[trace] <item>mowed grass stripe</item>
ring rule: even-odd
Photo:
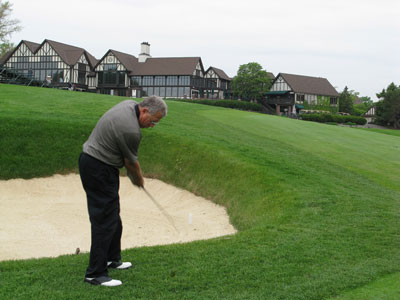
[[[399,271],[399,192],[394,183],[400,172],[390,169],[392,173],[389,177],[384,171],[387,165],[399,163],[399,158],[389,150],[397,138],[353,129],[330,126],[226,109],[168,101],[170,114],[153,130],[145,131],[140,150],[141,163],[146,174],[195,192],[227,207],[233,224],[241,230],[236,236],[180,245],[132,249],[124,252],[124,258],[133,260],[137,266],[130,272],[118,273],[124,285],[121,289],[101,290],[83,285],[82,279],[88,255],[66,256],[55,259],[32,260],[0,263],[1,278],[0,298],[11,298],[63,299],[124,298],[159,299],[325,299],[366,284],[384,275]],[[50,157],[43,170],[22,176],[43,176],[48,173],[74,171],[81,146],[99,117],[109,107],[125,98],[0,85],[0,104],[5,103],[8,109],[0,111],[0,119],[11,125],[5,131],[2,124],[1,144],[15,150],[10,155],[1,150],[1,166],[6,166],[11,161],[16,165],[9,171],[0,170],[2,178],[21,177],[20,170],[29,171],[19,158],[27,155],[34,162],[37,158]],[[369,163],[377,153],[387,154],[379,165]],[[51,146],[51,137],[57,137],[63,147]],[[28,149],[21,151],[9,144],[27,144]],[[360,167],[359,160],[366,160],[366,166]],[[37,134],[44,135],[37,144]],[[3,132],[8,134],[6,141],[3,137]],[[4,87],[8,96],[3,98]],[[53,106],[45,106],[52,100]],[[365,139],[365,147],[359,149]],[[54,159],[49,152],[55,152]],[[22,142],[21,135],[26,132]]]

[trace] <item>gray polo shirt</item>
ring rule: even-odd
[[[107,164],[120,168],[124,166],[124,158],[128,159],[129,161],[134,162],[138,159],[138,150],[141,139],[141,134],[138,120],[136,115],[135,108],[136,102],[132,100],[126,100],[109,109],[99,120],[88,139],[83,146],[83,152]]]

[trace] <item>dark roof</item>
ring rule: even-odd
[[[81,56],[84,54],[92,68],[97,62],[97,59],[88,52],[85,49],[69,45],[54,41],[45,39],[40,45],[36,43],[24,40],[21,41],[6,58],[2,57],[0,63],[4,58],[4,62],[20,47],[23,42],[34,54],[38,52],[41,47],[47,42],[55,51],[59,55],[63,61],[69,65],[75,65]]]
[[[178,57],[176,58],[148,58],[145,62],[141,63],[137,63],[134,69],[129,75],[192,75],[199,61],[203,69],[203,66],[200,57]]]
[[[207,70],[206,72],[207,74],[210,69],[214,70],[214,71],[218,76],[219,77],[222,79],[230,81],[233,79],[231,78],[222,70],[215,67],[211,67],[211,65]]]
[[[275,78],[274,74],[271,72],[267,72],[267,74],[271,79],[272,80],[276,79]]]
[[[54,41],[50,40],[44,40],[42,44],[41,45],[45,44],[47,42],[51,45],[56,52],[64,61],[66,63],[69,65],[75,65],[79,59],[82,55],[84,53],[90,65],[93,66],[97,63],[97,59],[88,52],[85,49],[69,45]]]
[[[10,55],[15,51],[11,50],[7,52],[2,56],[0,58],[0,65],[4,64],[8,59]]]
[[[282,73],[279,73],[277,77],[282,76],[286,83],[291,87],[294,92],[299,93],[304,93],[317,95],[334,96],[339,96],[339,94],[326,78],[298,75]]]
[[[21,42],[25,43],[28,48],[34,53],[35,53],[40,46],[40,44],[24,40]]]
[[[112,52],[116,57],[125,67],[128,71],[131,71],[135,69],[138,63],[138,59],[134,56],[129,54],[124,53],[114,50],[109,50],[109,52]],[[109,54],[107,53],[105,56],[106,56]]]

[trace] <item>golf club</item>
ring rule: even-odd
[[[154,198],[144,187],[142,187],[145,192],[147,195],[153,202],[164,215],[170,223],[174,228],[179,235],[179,232],[173,220],[173,219],[165,210]]]

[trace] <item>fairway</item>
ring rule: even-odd
[[[152,130],[144,130],[139,156],[146,177],[158,179],[208,199],[226,208],[232,225],[239,231],[236,235],[189,243],[127,249],[123,253],[123,257],[134,262],[135,267],[127,272],[110,274],[125,282],[121,288],[111,290],[88,287],[81,282],[88,259],[88,254],[62,256],[57,258],[0,262],[0,299],[272,299],[334,299],[400,271],[400,139],[398,135],[308,122],[261,114],[167,100],[169,115]],[[83,144],[100,116],[109,108],[125,98],[94,94],[4,85],[0,85],[0,179],[33,178],[77,172],[77,160]]]

